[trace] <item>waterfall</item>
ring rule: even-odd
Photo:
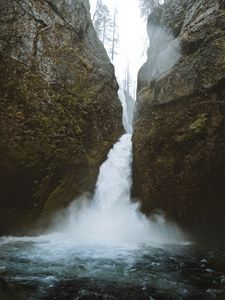
[[[132,133],[133,130],[132,125],[129,121],[130,121],[130,119],[128,114],[128,110],[127,106],[126,97],[125,93],[122,87],[121,86],[118,93],[122,106],[123,110],[122,121],[124,128],[127,133]]]
[[[115,144],[113,148],[109,153],[108,158],[105,163],[101,166],[100,171],[98,178],[94,199],[96,206],[103,210],[110,210],[119,209],[123,207],[124,205],[128,205],[130,200],[130,192],[132,179],[131,176],[132,150],[131,134],[126,134],[121,137],[118,143]]]
[[[169,243],[180,242],[182,235],[176,227],[166,222],[162,216],[154,216],[150,219],[141,213],[139,209],[139,204],[131,199],[132,175],[132,124],[134,104],[127,102],[129,96],[132,99],[128,92],[126,93],[122,87],[123,85],[119,70],[121,66],[118,62],[114,65],[117,73],[117,78],[120,78],[120,88],[118,94],[122,105],[123,111],[122,122],[126,132],[113,147],[110,151],[106,160],[100,168],[95,190],[93,197],[84,196],[74,201],[68,209],[64,221],[60,223],[61,231],[63,227],[63,235],[69,235],[71,239],[77,243],[81,242],[84,243],[136,243]],[[128,67],[127,72],[130,72]]]
[[[181,235],[178,229],[170,224],[166,223],[163,217],[159,216],[149,219],[140,212],[138,203],[132,202],[130,194],[132,183],[132,148],[131,133],[125,133],[109,152],[107,159],[101,166],[96,185],[94,196],[90,199],[84,196],[74,201],[67,211],[65,220],[63,226],[63,236],[67,235],[70,239],[77,243],[99,243],[103,244],[112,243],[116,244],[127,243],[137,244],[144,243],[158,244],[161,243],[175,243],[181,241]],[[125,123],[128,128],[132,129],[131,124]]]

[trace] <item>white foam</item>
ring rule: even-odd
[[[65,237],[70,239],[78,243],[97,243],[106,244],[111,243],[118,244],[123,243],[134,244],[149,243],[157,245],[164,243],[179,243],[184,241],[181,233],[174,225],[168,224],[162,216],[154,216],[154,219],[149,219],[140,213],[138,204],[131,201],[130,192],[132,181],[132,143],[130,134],[124,134],[121,138],[114,146],[112,150],[109,152],[108,157],[101,167],[96,186],[96,190],[93,199],[83,198],[74,201],[67,211],[66,216],[59,229]]]

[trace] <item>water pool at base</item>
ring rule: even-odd
[[[216,250],[211,251],[198,249],[194,246],[188,245],[144,245],[108,244],[104,246],[100,244],[78,244],[67,241],[57,234],[33,238],[1,237],[0,242],[0,277],[4,278],[11,286],[18,291],[18,299],[31,300],[64,299],[68,300],[83,299],[147,299],[151,300],[170,299],[189,299],[194,300],[225,299],[225,255]]]

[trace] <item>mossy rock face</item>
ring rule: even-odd
[[[91,23],[87,1],[80,0],[71,2],[63,1],[56,1],[54,5],[51,1],[12,0],[1,1],[1,11],[0,84],[1,101],[0,106],[0,190],[1,194],[0,205],[0,215],[8,216],[0,219],[0,234],[7,233],[7,228],[13,233],[32,225],[35,219],[41,215],[47,220],[57,210],[64,207],[77,196],[87,191],[93,191],[99,167],[106,157],[107,152],[122,133],[121,114],[121,107],[117,94],[118,87],[115,77],[113,68],[102,45],[99,41]]]
[[[147,61],[139,73],[139,83],[137,113],[133,138],[134,148],[134,155],[133,172],[134,180],[133,195],[141,201],[143,211],[149,214],[157,210],[162,210],[168,218],[176,221],[184,228],[201,238],[206,240],[210,238],[225,243],[223,232],[225,228],[225,53],[225,34],[224,30],[225,18],[224,12],[215,1],[190,1],[180,0],[169,2],[153,11],[149,18],[149,28],[153,25],[154,30],[149,29],[151,45]],[[167,59],[171,58],[168,51],[174,44],[179,46],[180,52],[178,58],[171,67],[162,73],[158,72],[160,63],[168,54]],[[164,42],[163,47],[152,42],[158,38],[158,32],[166,32],[170,34],[170,38]],[[174,30],[176,17],[180,15],[179,25],[179,31]],[[156,30],[159,26],[161,31]]]

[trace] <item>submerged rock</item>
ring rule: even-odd
[[[209,238],[219,241],[224,244],[225,216],[225,91],[225,14],[223,1],[202,0],[198,1],[192,0],[170,0],[154,10],[149,17],[148,24],[148,30],[151,44],[148,53],[147,61],[139,73],[137,113],[133,138],[134,146],[134,196],[141,200],[143,211],[149,214],[156,210],[162,210],[168,218],[175,220],[185,228],[205,240]]]
[[[0,207],[0,234],[11,231],[15,233],[17,229],[27,228],[40,214],[47,218],[60,208],[64,207],[77,196],[86,191],[92,191],[95,183],[99,167],[105,158],[108,151],[123,131],[121,121],[121,107],[117,94],[118,87],[114,73],[114,69],[102,45],[98,39],[91,21],[89,11],[89,4],[88,0],[65,1],[59,0],[55,1],[47,0],[0,0],[0,20],[1,24],[0,41],[0,76],[1,92],[0,115],[1,124],[0,131],[0,192],[1,196]]]

